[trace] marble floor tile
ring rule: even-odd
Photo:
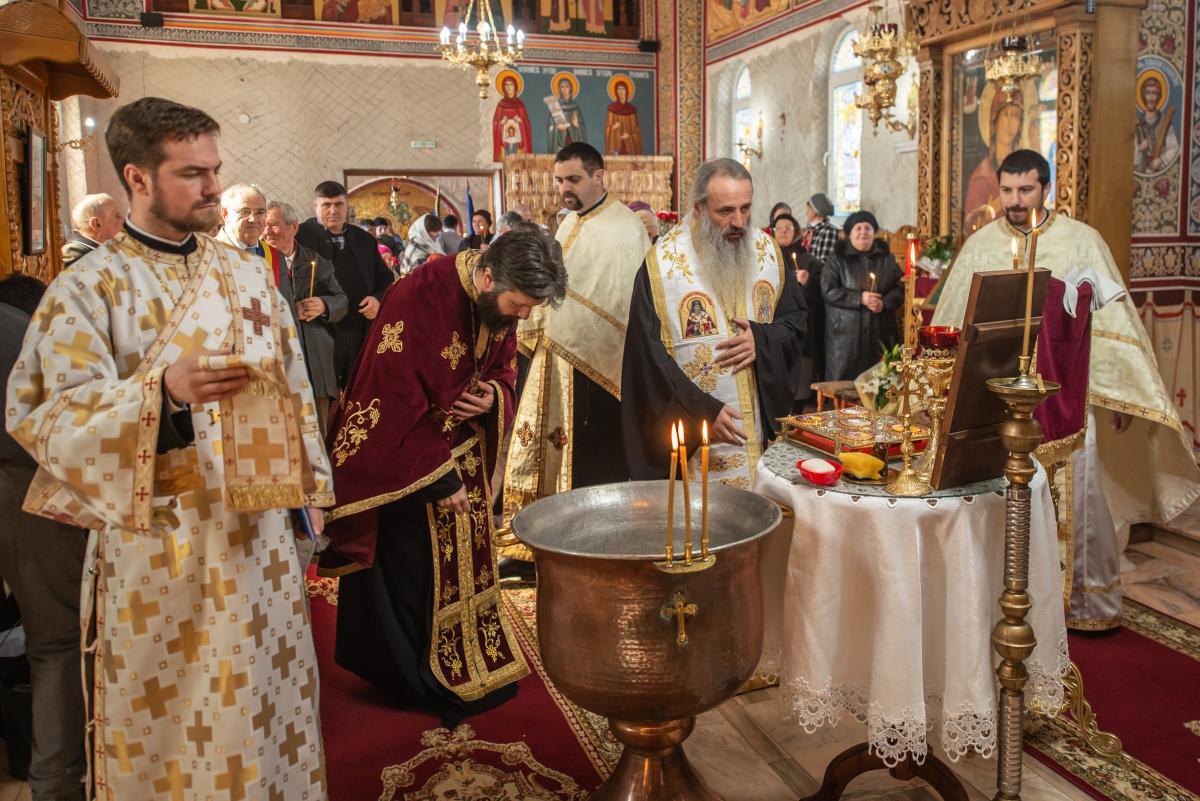
[[[713,791],[728,799],[743,799],[747,801],[795,801],[797,795],[789,789],[771,768],[738,733],[718,710],[711,710],[698,717],[695,730],[684,746],[690,762]]]
[[[1182,574],[1189,572],[1188,568],[1171,561],[1157,557],[1153,555],[1139,552],[1135,552],[1131,549],[1126,551],[1126,555],[1136,565],[1134,570],[1121,572],[1121,578],[1122,584],[1127,586],[1133,584],[1151,582],[1170,576]]]
[[[1200,610],[1200,601],[1190,595],[1175,588],[1162,579],[1123,585],[1123,592],[1126,597],[1169,615],[1177,617],[1190,612]]]
[[[1200,557],[1185,552],[1166,543],[1155,541],[1151,541],[1130,546],[1126,552],[1127,556],[1132,552],[1143,554],[1152,558],[1167,561],[1200,575]]]

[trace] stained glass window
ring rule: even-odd
[[[862,112],[855,104],[855,98],[863,90],[861,62],[853,53],[850,45],[856,40],[857,31],[850,29],[842,36],[834,50],[830,86],[829,168],[828,191],[837,215],[847,214],[858,209],[861,201],[861,162]]]
[[[743,67],[737,78],[735,86],[735,99],[741,100],[750,99],[752,91],[752,84],[750,74],[747,67]]]

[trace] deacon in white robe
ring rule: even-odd
[[[1072,515],[1072,546],[1063,554],[1071,584],[1067,626],[1087,630],[1111,629],[1120,625],[1120,555],[1128,543],[1130,524],[1148,521],[1167,522],[1200,498],[1200,474],[1177,413],[1166,390],[1145,330],[1128,295],[1107,303],[1093,315],[1088,399],[1089,411],[1086,435],[1080,439],[1084,452],[1057,476],[1059,516]],[[998,170],[1005,215],[972,234],[955,260],[937,302],[933,324],[961,325],[974,272],[1011,268],[1013,238],[1027,258],[1031,223],[1038,221],[1036,267],[1049,269],[1055,278],[1066,279],[1079,270],[1094,271],[1107,284],[1124,282],[1105,242],[1094,228],[1044,208],[1049,189],[1049,166],[1039,154],[1023,149],[1008,156]]]
[[[218,125],[204,112],[157,98],[145,98],[117,110],[105,135],[116,169],[130,192],[131,212],[125,230],[54,279],[33,319],[7,394],[7,430],[40,464],[24,508],[90,530],[81,621],[93,667],[90,700],[92,798],[110,800],[217,798],[233,801],[326,798],[318,709],[317,670],[302,573],[296,559],[294,515],[305,514],[318,533],[323,519],[317,507],[333,505],[332,484],[293,318],[261,258],[192,232],[210,229],[216,221]]]

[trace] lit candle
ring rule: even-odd
[[[679,452],[678,438],[676,426],[672,423],[671,430],[671,437],[672,447],[670,461],[667,520],[666,542],[665,546],[666,562],[668,566],[673,562],[673,518],[674,494],[677,463]]]
[[[310,286],[308,296],[310,298],[314,296],[315,282],[315,275],[317,264],[316,260],[312,260],[310,267]]]
[[[467,34],[467,26],[465,22],[460,22],[458,28],[459,37],[462,39],[465,39]]]
[[[523,49],[524,43],[525,35],[523,30],[517,29],[517,45],[518,49]]]
[[[701,558],[707,558],[709,541],[708,534],[708,489],[709,455],[710,450],[707,421],[703,421],[702,428],[701,469],[702,475],[702,518],[701,541]]]
[[[1025,321],[1023,333],[1022,356],[1021,365],[1027,375],[1030,371],[1030,342],[1033,305],[1034,275],[1036,264],[1036,246],[1038,233],[1036,209],[1033,213],[1033,224],[1030,236],[1029,254],[1027,260],[1027,276]]]
[[[441,30],[440,37],[440,43],[444,46],[449,44],[450,38],[450,31],[448,27],[444,26]]]
[[[515,30],[512,25],[508,25],[506,31],[507,36],[506,40],[506,44],[511,47],[514,38]]]
[[[1012,268],[1014,271],[1019,269],[1019,255],[1020,247],[1018,239],[1015,235],[1011,241],[1012,263]]]
[[[869,272],[869,291],[873,293],[876,291],[876,276],[874,272]]]
[[[907,278],[911,276],[916,260],[916,240],[910,236],[907,253],[906,266],[906,270],[905,274]]]
[[[678,424],[679,436],[679,455],[680,471],[682,476],[683,498],[685,509],[685,564],[691,564],[691,531],[690,498],[688,461],[683,424],[680,420]]]

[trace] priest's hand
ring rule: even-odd
[[[1115,433],[1121,433],[1128,429],[1133,420],[1133,416],[1122,412],[1111,411],[1109,421],[1110,429]]]
[[[304,510],[308,516],[314,537],[319,537],[323,534],[325,522],[324,509],[309,507]]]
[[[478,385],[473,393],[470,389],[464,391],[451,410],[454,417],[460,422],[488,412],[495,403],[495,389],[490,383],[482,383]]]
[[[199,363],[200,357],[230,355],[230,350],[194,352],[180,359],[168,367],[163,375],[163,384],[169,398],[181,404],[201,404],[223,400],[231,397],[243,388],[249,379],[247,371],[241,367],[225,369],[201,369]]]
[[[459,490],[449,497],[438,500],[436,504],[439,508],[448,510],[458,513],[465,514],[470,512],[470,506],[467,493],[465,487],[460,487]]]
[[[755,361],[756,355],[755,345],[752,331],[748,320],[735,318],[733,322],[743,329],[741,333],[716,345],[716,349],[719,353],[716,362],[719,367],[730,369],[736,372],[748,367]]]
[[[713,437],[715,442],[741,446],[745,444],[746,438],[741,421],[743,419],[741,413],[729,405],[725,405],[714,422]]]
[[[882,297],[878,292],[863,291],[861,300],[862,305],[867,307],[871,312],[879,313],[883,311],[883,302]]]
[[[380,305],[378,299],[373,296],[367,295],[359,305],[358,310],[366,319],[373,320],[377,315]]]
[[[302,300],[297,303],[297,315],[301,321],[309,321],[317,318],[324,314],[326,309],[324,301],[319,297],[314,296]]]

